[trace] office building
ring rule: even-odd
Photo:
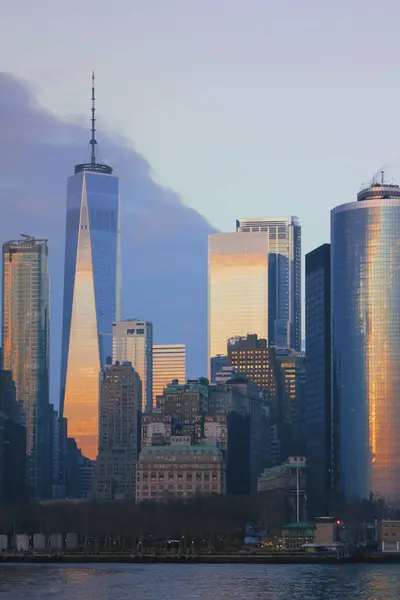
[[[39,497],[45,497],[48,491],[49,479],[49,444],[47,423],[49,402],[49,295],[48,250],[47,240],[42,240],[23,235],[21,240],[10,241],[3,244],[3,313],[2,324],[3,330],[4,368],[12,373],[12,378],[15,384],[17,400],[22,402],[27,437],[26,446],[28,457],[28,475],[30,484]]]
[[[225,494],[225,466],[222,453],[217,445],[205,444],[191,445],[188,438],[183,442],[177,437],[168,445],[162,445],[148,446],[141,451],[138,463],[136,498],[137,502],[148,501],[164,501],[171,497],[186,498],[201,495]]]
[[[21,407],[16,398],[16,391],[11,372],[0,369],[0,504],[16,504],[25,500],[28,494],[27,481],[26,429],[22,424],[24,417]]]
[[[130,362],[135,370],[138,374],[142,383],[142,405],[140,408],[143,413],[151,411],[153,403],[153,394],[152,390],[153,382],[153,326],[151,322],[134,319],[128,319],[113,324],[113,352],[112,357],[113,363],[117,362],[121,363],[126,362]]]
[[[307,483],[308,508],[310,516],[328,515],[331,503],[332,475],[331,467],[332,459],[331,445],[332,427],[331,404],[331,338],[330,333],[331,321],[330,298],[330,244],[324,244],[306,255],[306,390],[305,413],[305,444],[309,475]]]
[[[105,500],[135,498],[136,465],[137,461],[139,416],[142,399],[142,386],[139,374],[135,371],[130,363],[117,363],[104,369],[101,385],[99,415],[99,444],[95,482],[95,495],[98,499]]]
[[[171,437],[175,422],[175,418],[171,415],[165,414],[156,409],[150,414],[146,414],[142,416],[141,425],[141,448],[159,443],[168,444],[171,442]]]
[[[94,91],[93,80],[92,97],[92,118],[91,159],[89,163],[80,164],[75,167],[75,173],[68,179],[65,254],[61,381],[60,414],[68,420],[68,436],[76,439],[78,446],[89,459],[95,459],[98,445],[98,420],[99,374],[108,357],[112,356],[112,323],[120,319],[119,208],[119,179],[112,175],[113,169],[109,166],[98,162],[96,154]]]
[[[277,415],[277,422],[280,442],[281,456],[281,462],[285,462],[289,456],[304,454],[305,440],[305,380],[306,372],[305,353],[284,349],[277,349],[276,353],[277,375],[278,406]]]
[[[301,229],[296,217],[278,218],[244,219],[236,221],[236,232],[209,235],[208,291],[208,314],[209,358],[226,353],[226,342],[230,337],[254,334],[268,341],[268,345],[301,350]]]
[[[382,498],[392,505],[400,506],[400,313],[399,309],[400,287],[400,252],[399,248],[400,230],[400,186],[386,183],[382,178],[380,182],[375,182],[358,193],[357,201],[338,206],[331,211],[331,306],[333,421],[339,436],[335,440],[335,471],[339,473],[341,491],[345,498]]]
[[[173,433],[190,436],[194,439],[197,422],[202,422],[203,416],[207,411],[208,407],[208,393],[209,391],[208,380],[204,378],[200,378],[197,380],[189,380],[183,385],[175,383],[168,385],[164,390],[164,395],[156,397],[162,414],[174,416],[174,424]]]
[[[218,355],[214,357],[211,357],[210,362],[210,382],[215,384],[217,375],[223,371],[223,369],[229,365],[228,360],[228,355]]]
[[[256,492],[258,475],[270,464],[269,422],[263,410],[263,403],[258,385],[250,382],[247,377],[241,374],[234,374],[226,382],[209,385],[208,404],[208,411],[204,418],[204,437],[212,441],[216,440],[225,454],[226,470],[227,492],[233,494],[248,494]]]
[[[157,396],[161,396],[165,387],[176,379],[181,384],[186,383],[186,348],[185,344],[173,344],[167,345],[153,345],[153,406],[156,406],[156,400]]]
[[[250,381],[256,384],[265,393],[265,397],[269,399],[276,403],[277,391],[276,362],[276,353],[275,348],[268,347],[267,340],[258,338],[257,334],[248,334],[247,337],[234,338],[228,341],[228,361],[230,366],[237,372],[246,374]]]

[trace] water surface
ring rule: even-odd
[[[7,600],[199,600],[237,599],[246,600],[400,600],[400,565],[339,565],[335,566],[317,565],[162,565],[158,564],[142,565],[0,565],[0,598]]]

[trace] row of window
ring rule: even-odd
[[[149,472],[146,471],[142,473],[142,480],[145,481],[150,480],[154,481],[157,479],[161,481],[166,479],[171,480],[177,479],[178,481],[181,480],[186,479],[186,481],[192,481],[194,478],[193,473],[189,472],[186,473],[186,478],[184,472],[173,472],[169,471],[167,475],[163,472],[158,472],[158,478],[156,472],[151,472],[149,477]],[[196,481],[209,481],[211,480],[216,481],[218,478],[218,474],[216,471],[212,471],[211,476],[209,472],[196,472],[195,477]],[[141,478],[139,473],[136,480],[140,481]]]

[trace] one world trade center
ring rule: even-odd
[[[98,443],[98,410],[100,371],[107,357],[112,355],[112,322],[120,319],[119,194],[119,179],[112,175],[113,168],[98,161],[95,131],[95,103],[93,74],[92,95],[92,114],[91,161],[75,166],[74,174],[68,179],[66,227],[61,375],[60,414],[67,419],[68,436],[74,438],[83,454],[90,459],[96,459]]]

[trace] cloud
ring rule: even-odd
[[[147,161],[130,147],[124,138],[99,132],[99,146],[102,160],[114,166],[114,173],[120,177],[121,195],[121,241],[123,261],[123,316],[135,316],[153,321],[156,343],[187,343],[188,371],[191,376],[204,375],[206,370],[207,302],[207,235],[215,230],[206,220],[194,210],[185,206],[176,192],[161,186],[152,179],[151,169]],[[67,177],[73,173],[73,167],[87,158],[89,132],[80,125],[62,121],[39,106],[29,86],[8,74],[0,73],[0,239],[2,243],[25,233],[49,239],[51,284],[51,345],[52,401],[58,404],[58,388],[63,278],[63,266]]]

